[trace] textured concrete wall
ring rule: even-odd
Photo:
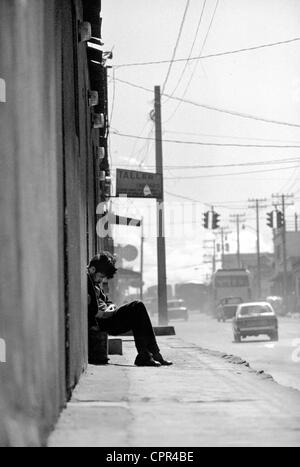
[[[39,444],[43,431],[54,418],[64,397],[59,386],[61,363],[64,357],[59,352],[59,314],[62,308],[59,298],[62,273],[58,256],[59,225],[58,208],[58,152],[56,134],[57,114],[56,99],[57,94],[55,18],[55,1],[30,0],[26,1],[0,0],[0,77],[6,81],[6,103],[0,103],[1,152],[0,165],[0,206],[1,210],[0,237],[1,246],[0,267],[0,282],[1,338],[6,340],[7,362],[0,367],[0,384],[1,422],[0,443],[10,445]]]
[[[88,110],[84,113],[88,83],[87,72],[78,70],[86,66],[86,53],[83,45],[77,49],[76,26],[81,13],[81,0],[0,0],[0,224],[0,341],[6,345],[6,363],[0,362],[0,446],[41,445],[66,400],[66,394],[76,383],[86,363],[86,279],[84,270],[87,263],[87,224],[92,231],[92,214],[95,208],[92,189],[87,186],[87,173],[93,176],[93,157],[89,153],[90,123]],[[91,251],[96,241],[91,231],[89,242]],[[76,125],[76,111],[82,111],[77,116],[80,125]]]

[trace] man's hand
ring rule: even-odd
[[[116,311],[117,307],[115,304],[106,305],[103,301],[98,307],[98,313],[96,316],[97,319],[106,318],[107,318],[113,315],[114,312]]]

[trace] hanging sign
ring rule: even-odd
[[[162,177],[160,174],[127,170],[117,169],[117,182],[116,195],[117,197],[142,198],[147,198],[162,199]]]

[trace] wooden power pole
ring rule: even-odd
[[[261,299],[262,290],[261,281],[261,264],[260,243],[260,209],[263,209],[267,207],[265,203],[266,203],[267,199],[250,199],[249,202],[250,203],[249,208],[251,209],[255,209],[256,211],[256,221],[257,243],[257,291],[258,299]]]
[[[157,241],[157,255],[158,277],[158,309],[159,325],[163,326],[168,325],[167,294],[166,263],[165,229],[164,222],[164,194],[163,171],[163,159],[162,136],[161,100],[161,93],[160,86],[155,86],[155,128],[156,150],[156,173],[162,176],[162,188],[161,199],[157,199],[157,220],[158,224]]]

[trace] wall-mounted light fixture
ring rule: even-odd
[[[82,42],[86,42],[90,40],[92,36],[92,27],[90,23],[86,21],[84,22],[79,22],[79,28],[78,26],[79,32],[79,41]]]

